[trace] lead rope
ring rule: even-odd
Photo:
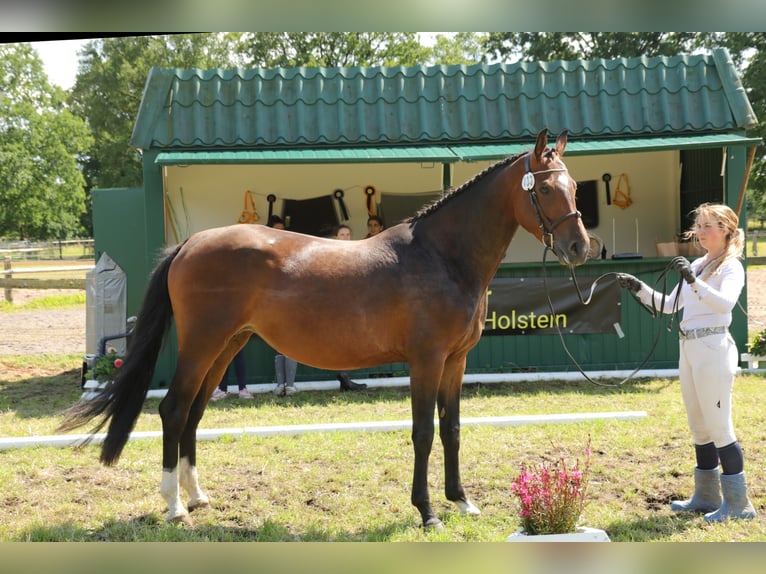
[[[646,357],[626,378],[615,384],[598,382],[589,377],[569,350],[557,321],[555,326],[563,348],[569,358],[586,380],[595,385],[605,387],[618,387],[630,380],[642,369],[651,358],[656,350],[661,333],[661,326],[658,330],[649,353]],[[569,265],[570,274],[580,301],[584,305],[589,305],[599,281],[610,275],[617,275],[617,272],[607,272],[597,277],[591,285],[590,292],[586,300],[583,296],[575,276],[574,267]],[[550,290],[548,289],[546,268],[547,262],[547,254],[550,249],[546,244],[543,256],[543,277],[546,296],[551,312],[555,317],[556,313],[550,295]],[[667,275],[672,266],[672,260],[660,274],[655,282],[655,288],[661,279],[663,282],[660,309],[664,308],[666,299],[667,285]],[[654,297],[652,297],[652,306],[647,306],[631,291],[631,296],[655,318],[661,313],[655,305]],[[674,299],[673,308],[667,330],[672,330],[673,319],[679,314],[678,306],[680,292],[679,288]]]

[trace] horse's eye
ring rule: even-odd
[[[541,193],[546,194],[550,193],[552,190],[550,186],[543,184],[540,189]]]

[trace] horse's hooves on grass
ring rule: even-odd
[[[423,528],[430,531],[441,531],[445,530],[444,524],[437,518],[432,518],[424,523]]]
[[[177,524],[181,524],[185,526],[192,527],[194,526],[193,522],[189,514],[182,514],[184,515],[175,516],[168,519],[168,522]]]

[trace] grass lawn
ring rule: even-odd
[[[461,517],[443,495],[443,455],[437,438],[434,444],[429,475],[432,503],[447,527],[442,533],[422,530],[418,513],[409,501],[413,457],[409,431],[371,432],[325,432],[306,435],[230,438],[198,443],[200,482],[211,498],[212,507],[193,512],[194,528],[165,523],[166,506],[159,493],[161,443],[156,439],[129,442],[118,464],[109,468],[99,465],[97,445],[80,449],[41,447],[0,451],[0,541],[462,541],[483,542],[502,541],[518,528],[517,505],[508,488],[523,462],[533,465],[561,453],[568,459],[581,458],[589,436],[593,451],[588,504],[579,522],[606,530],[612,541],[766,541],[766,431],[762,419],[763,376],[739,376],[735,389],[735,425],[744,451],[751,499],[760,515],[755,520],[708,526],[698,515],[676,515],[669,510],[670,500],[688,497],[692,492],[694,457],[677,380],[636,380],[612,389],[581,382],[516,383],[464,386],[462,417],[627,411],[646,411],[647,417],[631,421],[601,420],[563,424],[535,424],[520,426],[463,426],[461,447],[462,477],[468,495],[482,511],[481,517]],[[265,393],[248,402],[231,398],[209,405],[200,428],[238,427],[332,422],[409,420],[409,392],[405,387],[352,393],[306,392],[280,399]],[[61,420],[61,412],[79,398],[79,357],[0,357],[0,436],[51,435]],[[160,430],[157,399],[147,400],[135,430]]]

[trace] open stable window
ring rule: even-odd
[[[576,204],[578,209],[582,214],[582,220],[586,229],[596,228],[599,223],[598,200],[598,183],[595,179],[585,181],[577,182]]]
[[[682,169],[680,189],[680,229],[684,231],[689,229],[693,223],[692,211],[702,203],[711,202],[722,202],[724,198],[724,188],[722,172],[723,148],[711,148],[707,149],[700,149],[682,150],[680,154]]]

